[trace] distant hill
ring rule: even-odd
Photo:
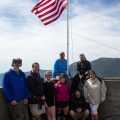
[[[92,66],[92,69],[95,70],[96,74],[101,77],[120,77],[120,58],[100,58],[91,62]]]
[[[91,62],[92,68],[96,73],[98,76],[103,78],[104,77],[120,77],[120,58],[100,58]],[[72,75],[72,76],[76,74],[76,62],[70,65],[69,66],[70,71]],[[44,79],[44,72],[48,70],[40,70],[40,74]],[[0,85],[2,80],[4,74],[0,74]],[[26,76],[29,72],[25,72]]]

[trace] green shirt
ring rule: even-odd
[[[20,75],[20,71],[16,71],[16,74],[19,75]]]

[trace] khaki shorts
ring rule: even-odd
[[[79,112],[75,112],[75,115],[77,119],[81,119],[83,117],[84,113],[85,112],[77,113]]]
[[[72,110],[71,109],[70,114],[74,115],[77,119],[81,119],[83,117],[84,113],[85,112],[77,113],[79,112],[75,112]]]
[[[40,115],[44,113],[45,113],[45,107],[46,106],[42,105],[42,109],[40,110],[38,109],[38,105],[40,104],[30,104],[28,105],[30,110],[30,111],[33,117],[34,116]]]

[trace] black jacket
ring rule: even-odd
[[[76,68],[77,74],[85,74],[85,72],[88,72],[86,71],[91,70],[91,65],[89,61],[85,60],[84,62],[79,61],[78,63],[77,61],[77,65]]]
[[[28,88],[29,88],[30,93],[35,95],[38,96],[42,97],[44,94],[43,85],[42,80],[44,79],[40,77],[40,74],[38,74],[30,72],[30,73],[27,77]]]
[[[80,98],[75,97],[77,96],[72,96],[70,99],[70,110],[72,110],[76,112],[76,109],[81,108],[83,113],[87,108],[88,110],[88,104],[87,104],[83,95],[80,95]]]

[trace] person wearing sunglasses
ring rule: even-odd
[[[46,71],[44,74],[46,79],[45,80],[43,84],[45,98],[46,100],[45,99],[46,103],[45,104],[46,112],[48,119],[49,120],[56,120],[55,106],[54,93],[54,85],[52,81],[51,80],[52,76],[51,78],[52,75],[50,71]]]
[[[67,82],[70,86],[71,84],[71,83],[69,79],[68,80],[68,76],[71,77],[70,71],[69,70],[69,75],[67,75],[66,72],[67,74],[67,60],[65,58],[65,53],[63,52],[61,52],[59,56],[61,57],[55,61],[54,66],[52,72],[52,78],[55,79],[59,80],[60,78],[60,74],[64,74],[63,73],[66,74],[66,79]]]
[[[24,73],[20,70],[20,68],[22,65],[22,59],[18,58],[12,60],[12,66],[13,68],[9,70],[9,71],[5,73],[3,78],[2,81],[2,88],[4,95],[6,99],[9,103],[9,106],[10,110],[12,113],[14,120],[29,120],[28,109],[27,105],[28,101],[27,99],[29,98],[29,93],[28,86],[26,81],[26,77]]]

